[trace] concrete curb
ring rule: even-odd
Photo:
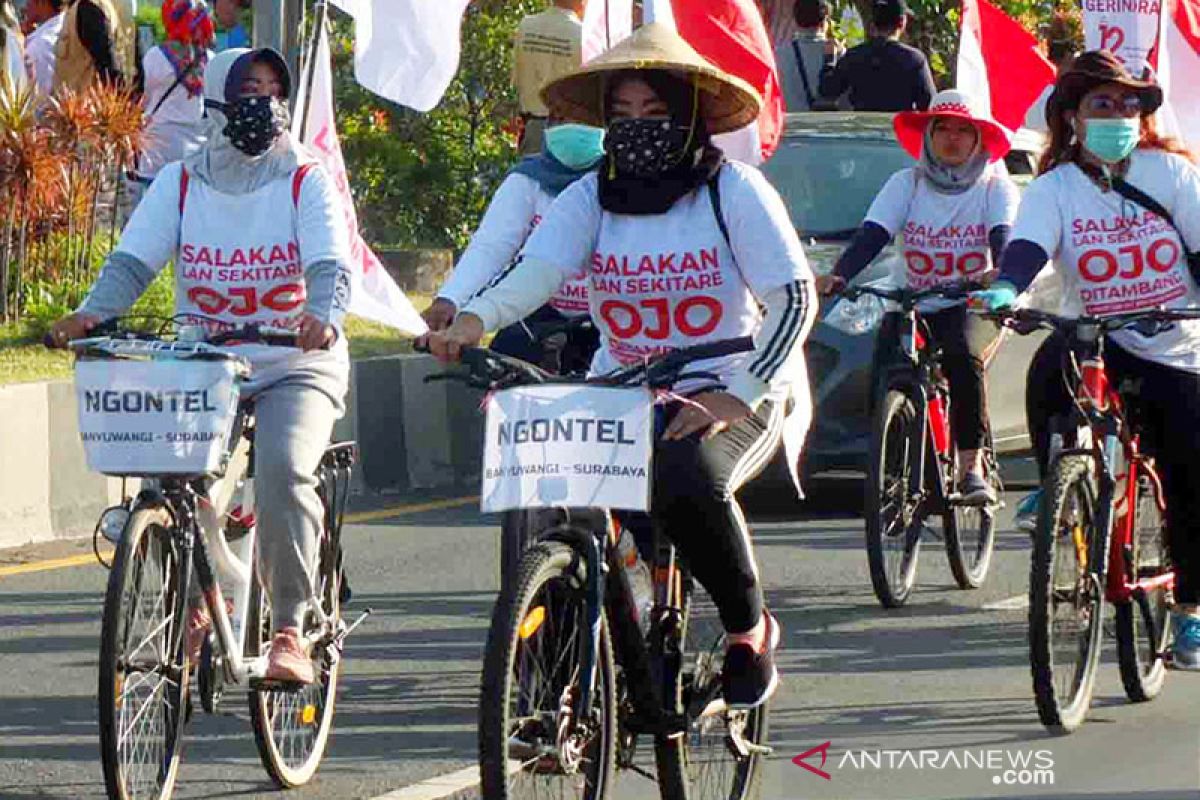
[[[352,486],[353,493],[395,495],[416,492],[473,490],[477,488],[483,426],[479,393],[455,382],[424,383],[424,378],[442,370],[426,355],[398,355],[353,362],[346,416],[335,426],[334,439],[358,441],[361,455]],[[88,471],[78,433],[74,385],[68,380],[0,387],[0,519],[0,548],[89,535],[101,511],[120,498],[121,482]]]

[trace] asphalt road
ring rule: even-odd
[[[1091,716],[1081,732],[1061,739],[1044,734],[1033,708],[1025,643],[1026,537],[1012,530],[1006,511],[992,576],[983,590],[955,590],[939,543],[925,545],[917,590],[907,608],[885,613],[870,594],[860,524],[845,508],[845,494],[837,491],[813,504],[758,503],[755,525],[769,601],[785,626],[784,683],[771,711],[773,756],[762,787],[765,800],[812,798],[1071,798],[1170,800],[1200,797],[1200,675],[1173,673],[1158,701],[1135,706],[1125,703],[1109,641]],[[482,646],[495,590],[496,528],[467,507],[348,526],[346,534],[355,607],[372,606],[377,612],[351,639],[333,740],[317,781],[287,795],[296,798],[370,798],[473,765],[475,703]],[[95,719],[96,656],[105,570],[89,565],[0,578],[0,799],[103,797]],[[257,759],[242,695],[231,695],[219,717],[196,716],[189,730],[177,797],[276,797]],[[613,796],[650,799],[656,790],[645,778],[625,773]],[[826,778],[792,763],[791,757],[827,743]],[[805,762],[821,769],[818,751]]]

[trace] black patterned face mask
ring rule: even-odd
[[[691,138],[691,130],[686,126],[675,124],[670,118],[624,118],[612,121],[608,126],[604,144],[614,169],[618,174],[634,177],[650,177],[664,172],[676,166],[684,157]]]
[[[276,98],[267,96],[252,96],[240,98],[223,106],[223,110],[227,118],[223,133],[237,149],[249,156],[256,157],[268,151],[288,127],[289,115],[286,106]]]

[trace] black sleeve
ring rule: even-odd
[[[918,110],[923,111],[927,110],[937,90],[933,80],[928,61],[922,56],[919,61],[914,96],[914,107]]]
[[[992,259],[992,263],[998,267],[1000,265],[1002,256],[1008,241],[1011,234],[1011,225],[1005,224],[994,226],[989,232],[988,240]]]
[[[1041,246],[1024,239],[1016,239],[1007,246],[1002,257],[1000,274],[997,279],[1009,282],[1020,292],[1026,290],[1050,258]]]
[[[849,62],[845,56],[840,60],[836,60],[834,56],[826,56],[822,68],[819,79],[818,92],[823,98],[835,99],[841,96],[847,89],[847,66]]]
[[[89,0],[78,0],[77,25],[78,34],[81,42],[90,55],[101,79],[107,82],[119,81],[122,77],[114,62],[112,43],[106,18],[103,12]]]
[[[839,258],[833,270],[833,274],[849,282],[871,263],[891,240],[891,235],[879,224],[868,221],[863,224],[854,235],[849,245]]]

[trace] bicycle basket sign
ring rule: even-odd
[[[205,474],[219,472],[228,444],[238,402],[237,367],[233,361],[165,360],[96,360],[78,361],[75,372],[79,428],[90,470],[111,475]]]
[[[545,385],[514,388],[494,394],[488,406],[482,484],[482,510],[488,512],[537,507],[607,508],[646,511],[649,507],[653,429],[652,399],[648,390],[572,385]]]

